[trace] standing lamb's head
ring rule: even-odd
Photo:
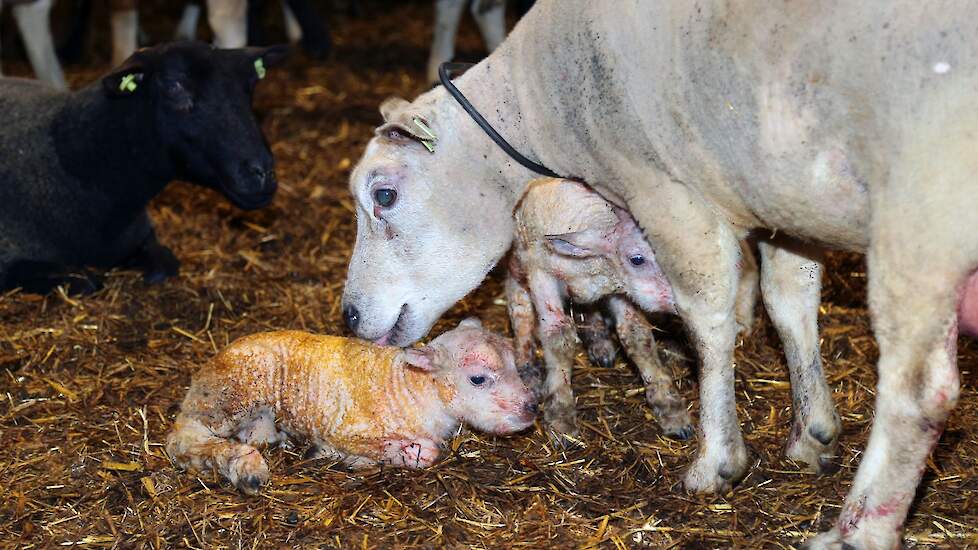
[[[461,322],[458,327],[437,337],[423,348],[403,350],[405,361],[414,367],[431,372],[442,387],[448,410],[455,417],[481,431],[497,434],[506,434],[523,430],[533,424],[537,410],[536,396],[524,384],[517,371],[512,344],[508,339],[484,329],[478,319],[470,318]]]
[[[287,51],[282,47],[221,50],[199,42],[180,42],[138,51],[102,80],[103,90],[110,100],[125,106],[120,112],[147,126],[144,130],[151,133],[169,157],[178,178],[217,189],[239,208],[248,209],[263,207],[270,202],[277,188],[273,158],[251,109],[253,91],[258,81],[265,76],[266,68],[281,60]]]
[[[453,103],[437,102],[446,93],[439,87],[410,104],[401,99],[388,100],[381,108],[386,123],[379,127],[350,178],[350,190],[356,203],[357,235],[343,300],[343,313],[349,327],[361,338],[402,347],[423,337],[443,313],[478,285],[507,250],[512,242],[512,192],[498,181],[477,171],[484,162],[482,152],[464,148],[458,138],[462,129],[445,122],[447,109],[462,109]],[[472,126],[465,131],[481,131],[470,121],[454,116]]]
[[[645,311],[675,311],[672,290],[640,228],[628,212],[609,203],[589,187],[573,181],[549,178],[532,181],[515,213],[518,246],[531,248],[531,261],[539,263],[538,267],[551,271],[565,283],[568,293],[578,302],[589,303],[611,294],[626,294]]]

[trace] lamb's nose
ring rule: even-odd
[[[537,402],[531,402],[524,405],[524,409],[528,414],[537,415],[539,408]]]
[[[349,305],[344,308],[343,313],[343,317],[346,324],[352,331],[356,332],[360,320],[358,311],[353,305]]]

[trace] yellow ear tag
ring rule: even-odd
[[[254,65],[256,73],[259,79],[264,79],[266,75],[266,70],[263,59],[260,58],[255,60]]]
[[[120,83],[119,90],[125,92],[133,92],[137,89],[136,76],[135,74],[127,74],[122,78]]]

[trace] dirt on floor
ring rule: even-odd
[[[427,88],[423,73],[432,16],[430,1],[369,0],[358,19],[339,9],[330,11],[336,49],[324,63],[297,56],[262,82],[254,104],[278,163],[281,190],[270,208],[244,214],[213,193],[177,182],[151,204],[160,239],[184,262],[179,277],[148,287],[135,272],[110,272],[104,289],[91,296],[2,294],[0,305],[0,547],[322,547],[326,548],[447,547],[785,548],[831,525],[854,473],[873,418],[876,349],[865,304],[864,265],[860,257],[835,253],[830,260],[821,314],[822,352],[843,424],[838,473],[816,478],[781,456],[791,419],[787,374],[778,338],[761,311],[753,334],[736,349],[738,410],[754,460],[747,478],[726,496],[690,496],[679,485],[698,443],[664,439],[644,402],[640,378],[626,362],[598,369],[579,354],[574,380],[585,447],[563,451],[553,448],[539,426],[528,433],[503,439],[465,432],[450,442],[446,460],[426,471],[374,470],[355,474],[321,461],[302,460],[303,448],[265,450],[273,472],[272,484],[256,497],[242,496],[212,474],[194,475],[176,470],[161,446],[194,369],[232,339],[258,331],[287,328],[346,335],[338,307],[355,233],[353,208],[346,188],[349,172],[380,119],[376,106],[389,95],[412,97]],[[978,456],[978,406],[973,369],[978,362],[978,345],[962,338],[959,351],[963,387],[960,404],[930,462],[907,528],[908,545],[960,548],[978,545],[975,467]],[[435,335],[468,314],[481,316],[493,330],[509,331],[498,272],[453,310],[434,329]],[[98,19],[88,64],[67,69],[74,88],[89,83],[107,69],[107,23]],[[147,2],[142,19],[151,36],[167,36],[180,13],[176,3]],[[482,44],[469,21],[461,31],[461,58],[478,59]],[[699,409],[692,359],[682,361],[682,393]],[[680,326],[667,321],[659,338],[686,350]],[[30,72],[23,62],[5,58],[5,71],[22,75]]]

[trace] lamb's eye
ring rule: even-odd
[[[397,197],[397,193],[394,189],[386,188],[379,188],[374,191],[373,196],[376,203],[382,207],[387,208],[393,205]]]
[[[645,262],[645,258],[641,255],[634,255],[629,258],[630,263],[635,266],[640,266],[644,264]]]
[[[484,384],[486,381],[486,377],[482,375],[478,375],[474,376],[471,376],[469,379],[472,384],[476,386],[480,386]]]

